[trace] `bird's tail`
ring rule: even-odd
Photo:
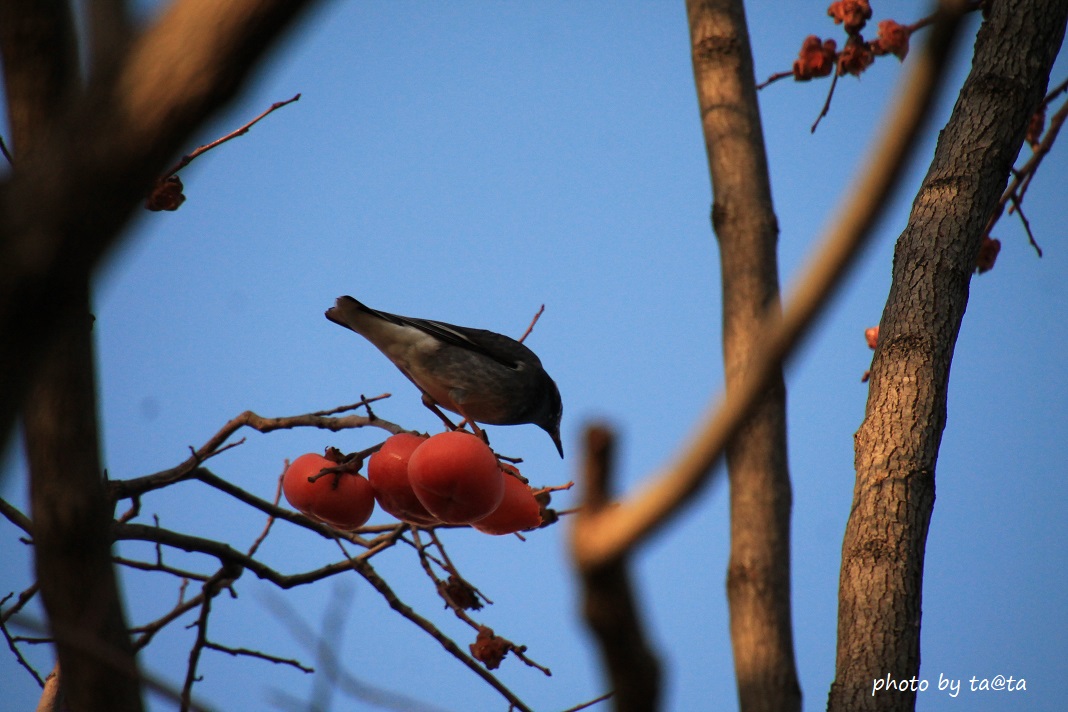
[[[335,305],[325,312],[326,318],[335,323],[354,330],[354,325],[360,322],[367,315],[383,318],[382,314],[368,307],[350,296],[345,295],[338,298]]]

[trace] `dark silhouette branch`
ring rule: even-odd
[[[0,183],[0,388],[0,433],[9,433],[33,366],[56,330],[56,322],[76,301],[77,285],[86,281],[102,257],[115,243],[150,186],[203,123],[234,97],[262,56],[309,3],[305,0],[237,0],[220,4],[210,0],[176,0],[142,33],[114,42],[124,48],[112,59],[113,69],[93,74],[83,88],[67,92],[40,139],[24,156],[16,140],[15,166],[11,179]],[[8,38],[32,25],[36,8],[57,8],[63,2],[3,2],[0,24]],[[97,43],[128,25],[116,0],[109,0],[102,15],[94,12]],[[9,81],[8,102],[11,111],[22,110],[23,101],[11,94]],[[5,73],[22,67],[5,59]]]
[[[661,682],[661,665],[644,632],[640,616],[640,609],[632,587],[628,556],[624,554],[602,562],[577,559],[578,573],[582,586],[582,610],[586,623],[598,644],[601,659],[612,689],[615,708],[621,712],[638,712],[656,710],[660,696]],[[598,516],[604,507],[610,506],[614,461],[615,435],[606,425],[592,425],[586,429],[583,448],[584,457],[582,477],[582,508],[577,512],[573,535],[580,533],[585,518]]]

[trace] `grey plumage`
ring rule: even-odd
[[[490,331],[386,313],[369,308],[350,296],[342,296],[325,314],[328,319],[363,336],[375,346],[431,400],[444,408],[475,422],[496,425],[535,424],[547,432],[563,458],[559,430],[563,406],[557,386],[545,371],[539,359],[528,347],[509,337]]]

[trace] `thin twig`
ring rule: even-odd
[[[1030,223],[1023,211],[1022,204],[1014,193],[1010,197],[1014,208],[1019,217],[1027,235],[1030,243],[1040,258],[1043,256],[1042,250],[1036,241],[1030,226]]]
[[[10,594],[0,601],[0,621],[6,621],[21,610],[37,593],[39,589],[39,584],[35,581],[31,586],[21,592],[16,600],[15,604],[6,610],[2,610],[2,605],[10,598]]]
[[[205,575],[180,569],[166,565],[159,561],[152,563],[129,559],[119,556],[113,556],[112,559],[114,563],[133,569],[149,572],[161,572],[170,574],[179,578],[194,580],[203,582],[211,578]]]
[[[258,651],[245,648],[235,648],[208,641],[204,643],[205,648],[228,654],[235,657],[242,656],[256,658],[277,664],[287,665],[309,674],[314,673],[316,669],[305,666],[296,659],[283,658]]]
[[[793,76],[793,71],[789,70],[774,73],[767,78],[764,82],[757,85],[755,89],[760,90],[773,83],[785,78]]]
[[[443,633],[428,620],[418,614],[409,606],[401,601],[387,584],[370,565],[352,559],[352,568],[373,586],[392,609],[425,631],[450,653],[505,697],[514,709],[523,712],[533,711],[492,674],[473,658],[467,654],[450,638]]]
[[[147,646],[158,632],[166,626],[191,610],[202,605],[204,593],[202,592],[186,601],[179,600],[178,604],[168,613],[156,620],[141,626],[130,629],[130,634],[139,634],[133,643],[135,650],[140,650]],[[187,581],[183,582],[183,587]]]
[[[545,305],[542,304],[532,319],[532,320],[522,335],[518,340],[521,343],[527,338],[542,315],[545,310]]]
[[[213,597],[207,590],[208,584],[205,584],[205,590],[201,603],[201,612],[195,624],[197,628],[197,636],[189,654],[186,676],[181,693],[181,712],[187,712],[192,693],[192,687],[197,679],[196,671],[201,653],[207,642],[207,625]]]
[[[565,712],[579,712],[601,702],[606,701],[614,696],[614,691],[610,691],[598,697],[562,711]]]
[[[1055,99],[1060,94],[1068,91],[1068,79],[1066,79],[1049,91],[1043,100],[1041,107],[1045,107]]]
[[[828,113],[839,76],[838,72],[835,71],[825,102],[820,113],[810,129],[810,133],[814,133],[820,122]]]
[[[254,541],[247,552],[247,556],[253,556],[256,552],[269,533],[276,518],[274,513],[268,513],[267,519],[264,528],[260,534]],[[283,472],[279,475],[275,495],[272,503],[275,508],[278,508],[282,492],[285,471],[283,468]]]
[[[1031,157],[1018,169],[1013,168],[1013,178],[1003,193],[988,223],[986,234],[989,234],[1004,212],[1008,204],[1012,203],[1010,210],[1018,210],[1023,201],[1024,195],[1044,158],[1050,151],[1068,117],[1068,101],[1051,117],[1039,144],[1034,148]],[[1029,224],[1024,222],[1031,242],[1040,258],[1043,253],[1030,233]],[[1068,87],[1068,80],[1061,86],[1046,97],[1051,98]]]
[[[32,523],[29,517],[22,513],[19,509],[2,498],[0,498],[0,513],[13,524],[29,536],[33,537]]]
[[[5,157],[9,164],[9,165],[13,166],[14,162],[13,158],[1,134],[0,137],[0,153]]]
[[[18,647],[15,640],[8,630],[6,623],[7,616],[0,616],[0,631],[7,642],[9,648],[14,655],[18,663],[30,673],[42,689],[45,687],[45,683],[36,670],[29,663],[24,657]],[[3,606],[13,594],[10,593],[0,600],[0,610]]]
[[[445,569],[452,575],[457,576],[460,581],[471,588],[477,595],[489,605],[493,605],[493,601],[460,574],[456,566],[455,566],[437,535],[435,529],[428,529],[428,534],[435,546],[440,552],[445,563]]]
[[[289,99],[274,103],[263,112],[239,128],[220,138],[199,147],[189,154],[184,156],[171,168],[165,172],[164,177],[173,175],[188,165],[199,156],[232,139],[248,133],[251,127],[276,110],[297,101],[302,97],[299,93]]]
[[[417,531],[412,531],[424,570],[434,583],[438,592],[450,610],[461,620],[478,632],[485,627],[473,619],[467,612],[463,603],[454,599],[449,590],[457,588],[463,591],[463,597],[471,596],[470,600],[476,602],[480,598],[492,606],[492,601],[476,587],[460,575],[433,529],[429,529],[428,533],[434,545],[442,555],[443,562],[430,555],[420,541]],[[494,638],[523,663],[540,671],[547,676],[552,676],[551,670],[526,656],[526,647],[494,633]],[[442,581],[434,572],[428,562],[432,559],[450,574],[449,581]]]
[[[327,410],[313,412],[311,415],[316,416],[329,416],[363,407],[370,413],[370,404],[377,401],[392,397],[390,393],[384,393],[379,395],[370,397],[361,396],[360,401],[352,404],[341,406]]]

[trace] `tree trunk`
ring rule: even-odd
[[[111,555],[110,525],[113,513],[105,491],[99,454],[91,328],[92,318],[87,308],[72,312],[57,323],[57,334],[31,385],[24,412],[25,439],[29,464],[36,575],[54,639],[59,662],[61,694],[69,710],[107,710],[136,712],[142,709],[139,680]],[[81,303],[87,307],[89,299],[88,283],[82,283]]]
[[[75,298],[72,305],[60,307],[45,294],[37,308],[52,309],[48,343],[37,363],[23,411],[26,446],[29,463],[35,565],[41,596],[57,646],[59,690],[65,710],[142,710],[138,676],[111,557],[111,508],[105,493],[99,452],[88,271],[65,286]],[[20,181],[33,174],[79,86],[77,47],[71,10],[64,0],[11,0],[0,5],[0,39],[14,156],[13,176]],[[26,245],[23,254],[30,254],[41,245]],[[45,694],[56,692],[53,683]]]
[[[910,219],[896,246],[890,294],[881,319],[879,344],[874,357],[865,418],[855,437],[856,479],[852,509],[845,532],[840,583],[836,680],[831,685],[828,707],[832,712],[915,709],[916,693],[907,682],[919,676],[922,575],[925,543],[935,496],[935,464],[945,422],[949,369],[982,236],[1018,153],[1031,115],[1043,97],[1051,67],[1064,35],[1068,0],[1032,0],[1024,2],[995,2],[976,39],[973,66],[937,146],[933,162],[915,200]]]
[[[687,5],[695,79],[713,189],[712,224],[719,243],[722,275],[725,379],[728,392],[739,387],[766,332],[768,314],[780,310],[776,247],[779,228],[774,214],[744,8],[740,0],[690,0]],[[792,495],[787,464],[785,388],[780,367],[770,387],[726,450],[731,506],[731,551],[727,580],[731,633],[740,706],[742,711],[800,710],[801,698],[794,658],[790,601],[790,522]]]

